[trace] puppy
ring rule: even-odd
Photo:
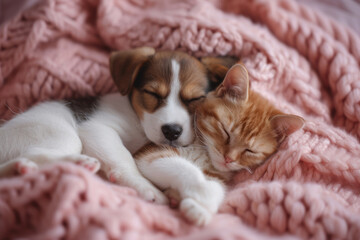
[[[77,163],[96,173],[100,168],[111,182],[119,183],[136,189],[144,199],[164,204],[168,199],[139,173],[131,155],[150,140],[155,143],[176,146],[185,146],[191,143],[194,139],[192,114],[196,106],[204,97],[225,75],[227,68],[223,66],[229,64],[228,60],[223,60],[215,58],[204,58],[202,62],[182,52],[156,52],[153,48],[145,47],[131,50],[121,51],[113,53],[110,58],[110,69],[112,77],[120,93],[109,94],[97,99],[88,100],[86,107],[78,101],[54,101],[42,103],[19,115],[3,125],[0,129],[0,175],[7,175],[15,170],[22,174],[37,169],[39,165],[59,161],[68,161]]]

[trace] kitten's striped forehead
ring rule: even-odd
[[[262,112],[257,109],[251,108],[246,108],[248,109],[244,109],[238,117],[240,121],[237,121],[234,125],[234,131],[235,131],[239,134],[240,134],[249,141],[252,139],[254,139],[260,135],[267,134],[269,130],[270,125],[269,124],[269,118],[270,118],[266,112]]]

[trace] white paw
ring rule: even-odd
[[[38,165],[32,161],[29,160],[25,158],[20,158],[15,164],[15,168],[16,172],[22,175],[32,172],[34,172],[38,170]]]
[[[85,155],[80,155],[78,156],[77,156],[75,161],[74,161],[76,164],[81,166],[85,168],[90,171],[90,172],[95,173],[100,169],[100,161],[95,158],[90,157]]]
[[[195,184],[190,188],[186,189],[186,191],[184,191],[183,198],[189,198],[194,200],[203,207],[213,214],[216,213],[223,199],[225,191],[224,188],[219,182],[210,180],[206,180],[206,181]]]
[[[140,196],[146,200],[146,201],[153,202],[159,204],[168,204],[168,198],[159,190],[154,187],[150,186],[152,187],[141,187],[138,189],[137,190]]]
[[[181,200],[180,192],[172,188],[168,188],[163,192],[167,197],[169,202],[169,206],[172,208],[176,208],[178,207]]]
[[[134,188],[138,193],[141,197],[147,201],[152,202],[159,204],[167,204],[168,202],[168,198],[158,189],[145,179],[140,180],[138,179],[128,180],[130,179],[122,179],[122,178],[121,174],[117,171],[112,171],[108,174],[108,178],[110,182],[122,184]],[[130,183],[131,184],[126,184],[126,183]]]
[[[194,200],[190,198],[186,198],[181,201],[180,206],[180,211],[188,221],[198,226],[202,226],[206,225],[210,222],[212,218],[212,214],[205,208]]]

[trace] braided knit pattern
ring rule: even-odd
[[[36,174],[0,180],[0,238],[53,239],[164,239],[176,237],[194,239],[268,239],[272,238],[339,239],[360,239],[360,37],[344,26],[315,11],[290,0],[214,0],[210,1],[194,0],[175,1],[171,0],[49,0],[22,13],[0,27],[0,118],[7,120],[40,101],[107,94],[116,90],[110,78],[108,66],[108,57],[111,49],[127,49],[146,45],[158,49],[181,50],[196,56],[232,55],[240,58],[249,70],[252,89],[259,92],[281,110],[302,116],[306,121],[305,127],[288,138],[277,152],[251,174],[247,172],[238,172],[219,211],[210,225],[200,229],[190,225],[173,209],[144,202],[131,189],[113,185],[72,164],[60,164],[46,167]]]

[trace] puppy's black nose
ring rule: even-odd
[[[166,124],[162,126],[161,129],[165,138],[171,141],[178,139],[181,134],[183,129],[182,128],[180,125],[176,124]]]

